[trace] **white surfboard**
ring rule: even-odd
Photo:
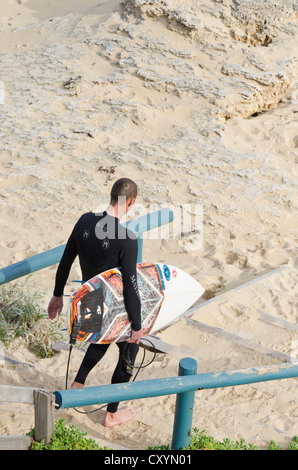
[[[159,264],[158,265],[162,273],[164,290],[164,299],[159,313],[152,329],[149,333],[153,334],[164,328],[170,324],[178,320],[185,312],[191,306],[202,296],[205,290],[198,281],[184,271],[171,265]]]
[[[70,334],[75,331],[75,340],[84,341],[94,343],[109,343],[123,341],[129,339],[131,332],[130,324],[124,304],[121,269],[115,268],[96,276],[85,283],[71,295],[69,310],[69,330]],[[182,270],[174,266],[158,263],[138,263],[137,268],[137,281],[141,304],[142,325],[144,334],[153,334],[166,327],[179,319],[185,312],[190,307],[203,295],[204,289],[199,282]],[[71,327],[76,326],[76,330]]]

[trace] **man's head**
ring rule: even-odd
[[[135,182],[128,178],[119,178],[114,184],[111,190],[110,196],[111,196],[110,204],[113,206],[125,204],[127,210],[133,205],[136,199],[138,190],[137,186]]]

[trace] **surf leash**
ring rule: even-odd
[[[135,381],[141,369],[145,368],[152,364],[156,357],[157,353],[156,349],[153,343],[147,338],[143,337],[142,340],[146,340],[147,342],[151,344],[153,351],[153,358],[144,364],[146,355],[146,348],[144,347],[142,359],[140,365],[134,365],[131,363],[129,351],[130,343],[126,344],[124,349],[123,358],[126,370],[129,374],[133,375],[133,370],[137,368],[137,370],[132,380],[133,383]],[[66,375],[66,382],[65,387],[67,391],[68,388],[68,380],[70,360],[73,347],[75,343],[76,333],[73,329],[70,339],[70,344],[67,364]],[[87,411],[78,410],[75,406],[73,409],[77,412],[81,414],[90,414],[100,410],[107,406],[107,404],[105,404],[100,407],[93,410]]]

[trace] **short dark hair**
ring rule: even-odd
[[[114,205],[118,203],[118,198],[121,197],[126,197],[126,199],[136,198],[138,190],[137,185],[135,182],[128,178],[119,178],[113,185],[110,193],[111,199],[110,204]]]

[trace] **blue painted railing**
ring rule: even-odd
[[[191,428],[194,396],[196,390],[209,389],[248,384],[266,381],[298,377],[298,362],[245,369],[196,374],[196,361],[190,357],[180,360],[179,369],[180,376],[120,384],[107,385],[58,391],[54,392],[56,407],[60,409],[100,404],[167,395],[177,394],[175,416],[172,440],[172,449],[177,450],[189,445]]]
[[[62,256],[66,245],[64,244],[16,263],[1,269],[0,270],[0,285],[45,268],[60,262]],[[145,232],[169,223],[173,221],[173,213],[171,210],[164,208],[137,218],[126,222],[123,224],[137,235],[138,239],[138,262],[142,262],[142,246],[143,242],[142,235]]]

